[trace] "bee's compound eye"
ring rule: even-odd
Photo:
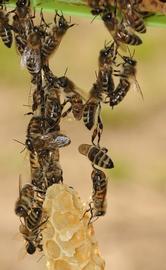
[[[15,211],[16,215],[20,216],[21,217],[26,217],[27,216],[27,212],[24,207],[20,206],[16,206]]]
[[[26,245],[26,249],[27,253],[31,255],[35,253],[36,249],[35,244],[34,246],[33,242],[28,242],[27,247]]]

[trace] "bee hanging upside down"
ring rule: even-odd
[[[114,166],[113,162],[109,156],[107,154],[108,150],[105,148],[100,148],[92,145],[86,144],[81,144],[78,149],[80,153],[88,157],[88,158],[92,163],[93,164],[103,168],[109,169],[114,168]]]

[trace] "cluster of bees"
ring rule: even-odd
[[[100,142],[103,129],[103,124],[101,114],[102,105],[107,104],[112,108],[120,103],[124,98],[131,87],[133,81],[136,82],[136,62],[128,49],[127,45],[138,45],[142,43],[141,38],[134,32],[145,33],[146,29],[142,15],[139,11],[138,4],[141,1],[133,0],[119,0],[115,1],[114,7],[106,0],[87,0],[93,15],[100,15],[106,27],[111,34],[113,41],[104,44],[104,48],[100,50],[98,58],[98,71],[96,75],[96,81],[92,86],[87,100],[79,88],[65,74],[60,77],[55,76],[49,66],[49,59],[57,50],[65,34],[74,24],[66,20],[62,12],[55,11],[54,22],[48,24],[45,20],[42,9],[40,13],[40,23],[36,26],[34,18],[36,17],[31,8],[30,0],[17,0],[15,9],[8,12],[7,11],[4,1],[0,1],[0,36],[4,44],[9,48],[11,47],[14,39],[17,50],[21,58],[21,64],[27,69],[31,76],[31,81],[34,86],[32,101],[32,111],[28,113],[31,117],[27,128],[25,146],[29,153],[30,166],[31,170],[31,182],[22,186],[19,180],[19,197],[16,202],[15,207],[15,213],[20,219],[21,224],[19,230],[26,242],[26,250],[28,254],[32,254],[37,250],[42,251],[42,236],[41,231],[48,218],[42,207],[46,192],[48,187],[54,184],[63,183],[63,171],[59,162],[59,148],[67,146],[71,143],[70,138],[61,132],[60,127],[61,121],[71,112],[75,120],[80,121],[82,120],[84,125],[87,129],[92,131],[91,144],[81,144],[78,149],[80,153],[86,156],[92,164],[92,172],[91,176],[93,188],[92,199],[87,210],[92,214],[89,222],[106,213],[106,202],[107,184],[108,180],[104,171],[97,168],[110,169],[114,167],[113,161],[108,154],[108,149],[100,146]],[[129,56],[123,56],[119,51],[121,45],[125,45],[129,52]],[[116,14],[117,8],[122,13],[119,18]],[[115,84],[115,76],[119,79]]]

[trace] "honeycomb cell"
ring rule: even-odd
[[[54,240],[48,240],[44,243],[44,247],[46,251],[47,249],[47,256],[51,258],[59,258],[61,253],[60,247],[56,244]]]
[[[75,249],[75,256],[74,256],[77,260],[78,262],[83,263],[81,262],[86,262],[88,259],[89,261],[89,259],[91,255],[91,245],[89,241],[84,242],[80,247],[79,247]]]
[[[59,260],[54,261],[54,265],[53,263],[54,267],[54,270],[73,270],[72,266],[67,262],[61,259]]]
[[[86,230],[82,229],[74,233],[70,240],[66,241],[62,241],[63,237],[61,237],[61,234],[57,236],[57,238],[56,239],[58,243],[63,249],[72,250],[80,246],[83,242],[83,241],[87,240],[85,238],[86,236],[85,231]]]
[[[75,208],[73,202],[72,195],[68,192],[65,190],[66,191],[61,191],[60,194],[58,194],[54,204],[54,208],[55,210],[66,211],[71,211],[73,209],[74,212]]]
[[[54,227],[52,225],[50,221],[48,221],[46,225],[46,227],[43,231],[43,237],[45,237],[46,235],[47,239],[49,238],[53,238],[53,237],[55,233]]]
[[[67,229],[67,230],[74,227],[74,226],[78,226],[80,222],[79,216],[69,212],[64,212],[66,213],[57,211],[53,213],[52,221],[54,225],[57,230],[63,230]]]

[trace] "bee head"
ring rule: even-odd
[[[68,80],[66,76],[61,76],[63,77],[59,77],[57,80],[57,83],[60,87],[65,88],[67,86]]]
[[[19,9],[20,8],[29,7],[30,5],[30,0],[17,0],[16,5]]]
[[[137,63],[137,61],[132,59],[131,57],[124,56],[122,57],[124,61],[124,62],[132,66],[135,66]]]
[[[57,11],[56,12],[54,19],[55,24],[57,27],[58,31],[60,34],[64,34],[68,29],[69,28],[75,25],[76,24],[70,24],[71,20],[71,17],[69,22],[68,22],[63,15],[64,14],[60,15],[59,15]],[[57,15],[58,17],[58,22],[57,19]]]
[[[99,7],[97,7],[91,10],[91,14],[95,16],[100,15],[103,11],[103,9]]]
[[[17,202],[16,204],[15,210],[15,214],[19,216],[20,217],[26,217],[27,216],[27,212],[25,208],[21,205],[20,206]]]
[[[29,241],[28,243],[27,241],[26,249],[27,253],[31,255],[35,253],[36,249],[35,245],[34,244],[34,243]]]
[[[112,22],[113,17],[113,13],[110,11],[105,10],[103,13],[102,18],[103,21],[108,23],[111,22]]]
[[[25,144],[27,147],[29,151],[34,152],[34,149],[33,144],[31,139],[27,139],[25,143]]]

